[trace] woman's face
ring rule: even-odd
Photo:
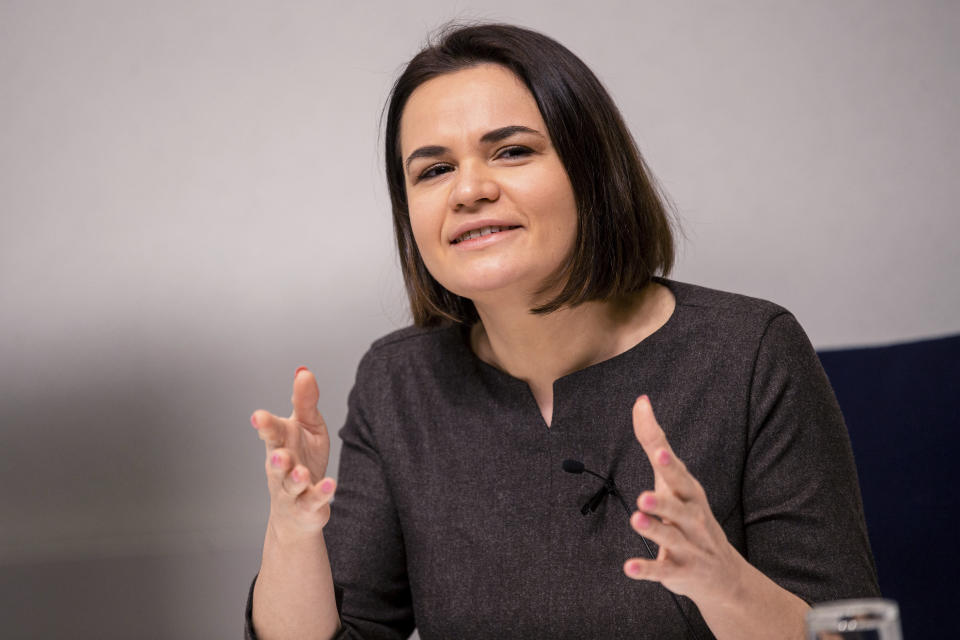
[[[428,270],[447,290],[484,304],[518,299],[529,305],[535,301],[530,297],[567,263],[577,237],[577,211],[573,190],[532,94],[512,72],[498,65],[485,64],[432,78],[418,87],[409,97],[400,122],[401,155],[405,170],[407,199],[414,238]]]

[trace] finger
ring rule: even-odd
[[[624,564],[624,573],[629,577],[636,580],[647,580],[660,582],[667,578],[670,567],[668,567],[665,561],[657,560],[650,560],[642,558],[630,558]]]
[[[648,396],[643,395],[636,399],[632,412],[634,432],[636,437],[648,458],[653,463],[655,454],[661,449],[669,450],[670,446],[662,429],[656,419]]]
[[[268,451],[284,446],[286,434],[287,433],[285,420],[266,411],[262,410],[256,410],[251,417],[251,423],[258,432],[258,436],[266,443]]]
[[[704,527],[703,509],[698,502],[685,501],[678,498],[672,491],[656,493],[651,491],[642,492],[637,499],[637,507],[641,512],[654,516],[665,524],[675,526],[681,530],[689,539],[698,541],[703,539]]]
[[[651,463],[656,476],[667,482],[671,489],[684,499],[690,499],[698,496],[697,490],[699,485],[673,451],[662,429],[656,419],[649,398],[643,394],[636,401],[633,408],[633,424],[636,437]]]
[[[678,550],[682,553],[690,544],[688,540],[681,531],[674,526],[665,524],[638,510],[630,518],[631,527],[638,533],[659,545],[661,550],[670,549],[672,553],[676,554]]]
[[[310,487],[311,475],[308,469],[302,465],[295,465],[283,478],[281,485],[282,489],[289,495],[295,498],[301,494]]]
[[[290,452],[285,449],[275,449],[267,455],[265,466],[269,485],[272,493],[277,488],[281,488],[285,478],[292,466],[292,460]]]
[[[688,503],[673,495],[672,491],[658,493],[651,491],[645,491],[638,496],[636,504],[638,509],[647,514],[654,515],[662,521],[670,523],[684,521],[687,517],[686,510]]]
[[[660,520],[670,523],[669,518],[664,515],[665,512],[673,512],[678,509],[674,506],[665,509],[665,501],[669,499],[669,495],[660,494],[659,496],[652,491],[645,491],[638,496],[637,501],[637,507],[639,511],[646,514],[655,516]]]
[[[328,504],[333,500],[336,489],[336,481],[332,478],[327,477],[320,482],[311,486],[298,497],[297,501],[306,509],[314,512],[319,510]]]
[[[293,392],[291,400],[293,407],[292,418],[314,433],[326,428],[322,417],[318,409],[319,391],[315,376],[305,367],[301,367],[296,370],[293,386]]]
[[[706,502],[705,493],[697,480],[689,471],[684,463],[668,448],[658,448],[650,462],[654,469],[654,473],[661,478],[675,495],[684,500]]]

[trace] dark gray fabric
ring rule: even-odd
[[[652,470],[632,431],[631,409],[636,396],[647,393],[672,446],[706,490],[712,509],[732,544],[766,575],[809,602],[879,594],[848,437],[836,401],[811,345],[794,317],[768,302],[664,280],[677,299],[676,311],[662,328],[626,353],[555,381],[553,425],[548,429],[526,384],[478,360],[470,350],[463,327],[400,330],[376,342],[360,363],[345,425],[337,496],[326,533],[335,582],[343,591],[341,617],[349,638],[407,638],[415,624],[422,638],[684,638],[688,633],[666,590],[657,583],[631,581],[621,573],[624,560],[644,553],[621,505],[608,498],[596,512],[584,518],[579,509],[602,483],[587,475],[569,475],[560,468],[564,458],[580,459],[591,469],[614,478],[631,505],[638,493],[653,486]],[[683,601],[702,638],[711,637],[691,601]]]

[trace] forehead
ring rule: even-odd
[[[488,131],[508,125],[525,125],[547,134],[543,120],[532,94],[518,77],[503,66],[491,64],[483,64],[432,78],[415,89],[406,103],[400,121],[400,143],[403,156],[412,149],[425,145],[442,144],[451,139],[464,138],[475,140]]]

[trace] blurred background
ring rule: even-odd
[[[246,591],[257,567],[268,506],[261,445],[248,421],[256,407],[287,415],[293,370],[307,364],[321,382],[321,409],[335,432],[340,426],[357,362],[374,338],[410,322],[395,256],[380,146],[380,112],[394,78],[432,30],[452,18],[508,21],[546,32],[579,54],[609,88],[676,211],[684,234],[675,278],[773,300],[793,310],[818,348],[878,345],[960,332],[958,170],[960,163],[960,3],[929,0],[638,2],[559,2],[533,1],[340,3],[298,0],[0,1],[0,617],[4,638],[200,638],[239,637]]]

